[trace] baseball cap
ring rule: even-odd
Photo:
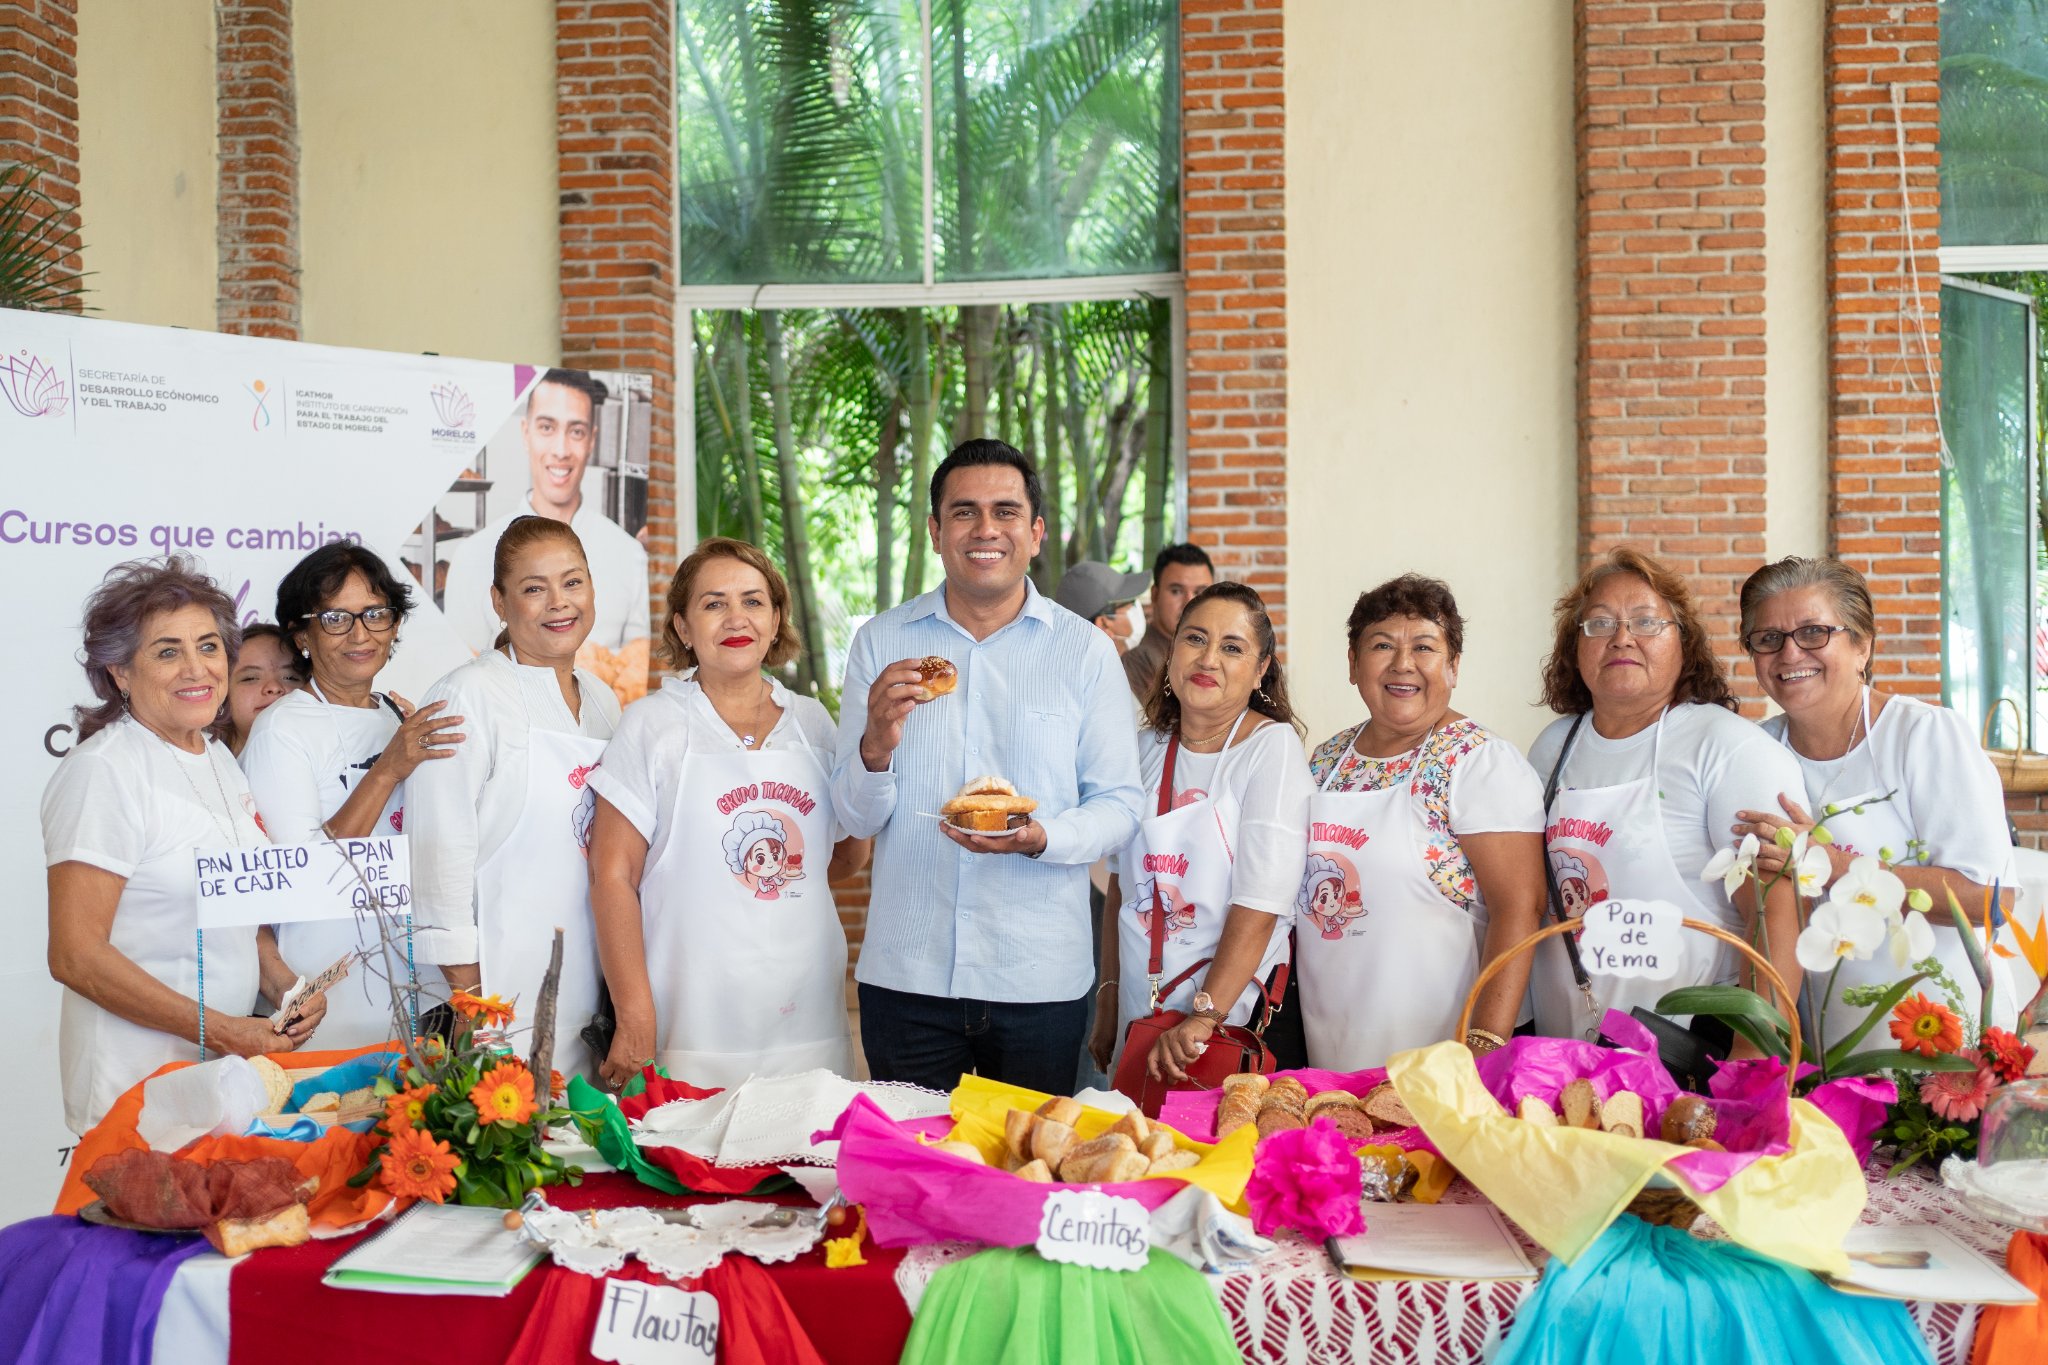
[[[1122,573],[1100,561],[1082,561],[1065,570],[1055,595],[1058,604],[1091,621],[1106,612],[1112,605],[1133,600],[1145,592],[1150,582],[1150,574],[1143,572]]]

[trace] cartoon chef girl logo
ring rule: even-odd
[[[1157,905],[1164,910],[1163,934],[1168,937],[1193,929],[1198,908],[1185,898],[1179,886],[1170,881],[1161,882],[1157,878],[1148,876],[1140,880],[1131,899],[1126,902],[1124,909],[1134,914],[1140,933],[1150,936],[1155,910],[1155,890]]]
[[[728,871],[758,900],[780,900],[788,883],[804,878],[801,843],[776,816],[762,810],[744,810],[738,813],[721,842]]]
[[[1297,913],[1316,927],[1324,940],[1336,940],[1345,937],[1348,928],[1367,913],[1355,884],[1355,874],[1347,864],[1328,854],[1318,852],[1310,854],[1296,905]]]
[[[1604,870],[1592,853],[1582,850],[1552,849],[1549,856],[1561,899],[1564,916],[1569,920],[1580,920],[1591,906],[1607,898],[1608,888]]]

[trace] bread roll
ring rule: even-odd
[[[1304,1111],[1306,1117],[1312,1118],[1319,1114],[1340,1108],[1358,1109],[1362,1106],[1359,1097],[1342,1090],[1326,1090],[1310,1097]]]
[[[1142,1150],[1153,1131],[1152,1126],[1142,1113],[1134,1110],[1120,1116],[1116,1122],[1106,1131],[1110,1133],[1121,1133],[1129,1136],[1135,1145]]]
[[[1590,1079],[1580,1078],[1569,1083],[1560,1094],[1558,1107],[1565,1126],[1593,1129],[1600,1128],[1601,1106]]]
[[[1255,1095],[1262,1095],[1269,1087],[1268,1077],[1259,1073],[1235,1073],[1225,1078],[1222,1085],[1223,1092],[1226,1096],[1239,1091],[1248,1091]]]
[[[1116,1183],[1140,1179],[1148,1173],[1150,1163],[1142,1154],[1133,1151],[1118,1154],[1110,1159],[1106,1168],[1096,1179],[1103,1183]]]
[[[1689,1145],[1699,1140],[1713,1138],[1717,1127],[1717,1114],[1705,1098],[1694,1094],[1682,1094],[1673,1100],[1660,1117],[1660,1134],[1666,1142]]]
[[[1154,1129],[1144,1140],[1137,1145],[1137,1150],[1150,1160],[1156,1161],[1176,1150],[1172,1134],[1160,1129]]]
[[[1219,1106],[1217,1117],[1217,1131],[1219,1138],[1225,1137],[1247,1124],[1255,1121],[1261,1111],[1259,1092],[1248,1087],[1233,1091],[1227,1091]]]
[[[1637,1093],[1620,1089],[1599,1105],[1600,1125],[1604,1130],[1624,1137],[1641,1138],[1644,1132],[1644,1112],[1642,1099]]]
[[[1036,1111],[1038,1115],[1067,1125],[1071,1127],[1077,1124],[1083,1114],[1083,1107],[1078,1101],[1068,1097],[1057,1097],[1046,1100]]]
[[[1370,1116],[1361,1108],[1334,1107],[1324,1110],[1315,1117],[1330,1123],[1348,1140],[1357,1146],[1373,1141],[1377,1129]]]
[[[1415,1126],[1415,1119],[1390,1082],[1383,1082],[1366,1095],[1362,1106],[1379,1131],[1395,1131]]]
[[[1042,1183],[1053,1183],[1054,1179],[1052,1171],[1045,1161],[1035,1159],[1021,1165],[1015,1172],[1018,1177],[1030,1181]]]
[[[1120,1134],[1096,1139],[1073,1148],[1057,1169],[1061,1181],[1076,1183],[1100,1183],[1142,1175],[1149,1163],[1137,1153],[1127,1138]]]
[[[1076,1177],[1068,1173],[1074,1168],[1091,1168],[1098,1158],[1113,1154],[1136,1151],[1135,1146],[1127,1135],[1116,1133],[1107,1133],[1094,1139],[1073,1144],[1068,1149],[1063,1159],[1056,1167],[1063,1179],[1100,1179],[1096,1176]]]
[[[1277,1132],[1303,1128],[1305,1124],[1301,1116],[1284,1106],[1267,1106],[1259,1112],[1256,1122],[1257,1130],[1262,1138]]]
[[[1519,1102],[1516,1117],[1539,1126],[1554,1127],[1560,1126],[1560,1118],[1554,1109],[1543,1099],[1534,1095],[1527,1095]]]
[[[1031,1133],[1031,1156],[1044,1161],[1055,1171],[1061,1169],[1062,1161],[1076,1142],[1076,1134],[1071,1126],[1049,1119],[1039,1118]]]
[[[957,667],[950,661],[940,656],[927,656],[917,662],[921,684],[915,696],[918,701],[927,702],[954,691],[958,681]]]
[[[300,1245],[310,1239],[310,1224],[306,1206],[299,1202],[265,1218],[219,1220],[204,1229],[207,1239],[222,1255],[232,1257],[262,1248]]]
[[[1196,1152],[1176,1149],[1152,1160],[1145,1174],[1154,1175],[1170,1173],[1190,1168],[1198,1164],[1202,1157]]]
[[[1005,1139],[1010,1150],[1022,1160],[1031,1159],[1031,1133],[1040,1120],[1038,1115],[1022,1110],[1013,1108],[1005,1115]]]
[[[1262,1103],[1286,1103],[1298,1112],[1304,1111],[1309,1098],[1305,1086],[1292,1076],[1269,1081]]]
[[[931,1144],[932,1150],[944,1152],[948,1154],[971,1162],[978,1165],[987,1165],[986,1159],[978,1148],[967,1142],[960,1140],[945,1140]]]

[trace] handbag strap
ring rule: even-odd
[[[1562,768],[1571,751],[1576,737],[1588,714],[1583,712],[1575,717],[1548,776],[1543,798],[1544,817],[1548,823],[1551,807],[1560,786]],[[1546,847],[1542,859],[1548,895],[1548,905],[1553,922],[1562,923],[1566,918],[1556,871]],[[1590,979],[1583,966],[1575,934],[1561,935],[1576,984],[1590,998]]]
[[[1185,979],[1186,972],[1162,993],[1158,980],[1163,969],[1163,951],[1165,934],[1163,901],[1155,877],[1152,895],[1153,911],[1149,928],[1150,948],[1148,974],[1151,985],[1151,1008],[1156,1011],[1160,1000]],[[1169,737],[1163,768],[1156,813],[1162,816],[1171,813],[1173,785],[1179,748],[1178,727]]]

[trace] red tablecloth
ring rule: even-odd
[[[423,1365],[537,1365],[590,1360],[586,1351],[603,1282],[543,1262],[504,1299],[401,1295],[329,1288],[319,1281],[329,1266],[367,1234],[256,1253],[234,1269],[230,1286],[230,1365],[275,1365],[282,1350],[299,1365],[419,1362]],[[709,1289],[721,1300],[722,1365],[811,1365],[895,1365],[911,1324],[893,1275],[902,1254],[866,1243],[866,1266],[827,1270],[822,1245],[792,1262],[765,1267],[732,1254],[699,1282],[684,1287]],[[549,1201],[569,1210],[640,1204],[669,1208],[710,1201],[697,1196],[666,1196],[617,1173],[596,1173],[579,1186],[550,1188]],[[655,1279],[635,1260],[614,1277]],[[764,1202],[807,1203],[799,1193]]]

